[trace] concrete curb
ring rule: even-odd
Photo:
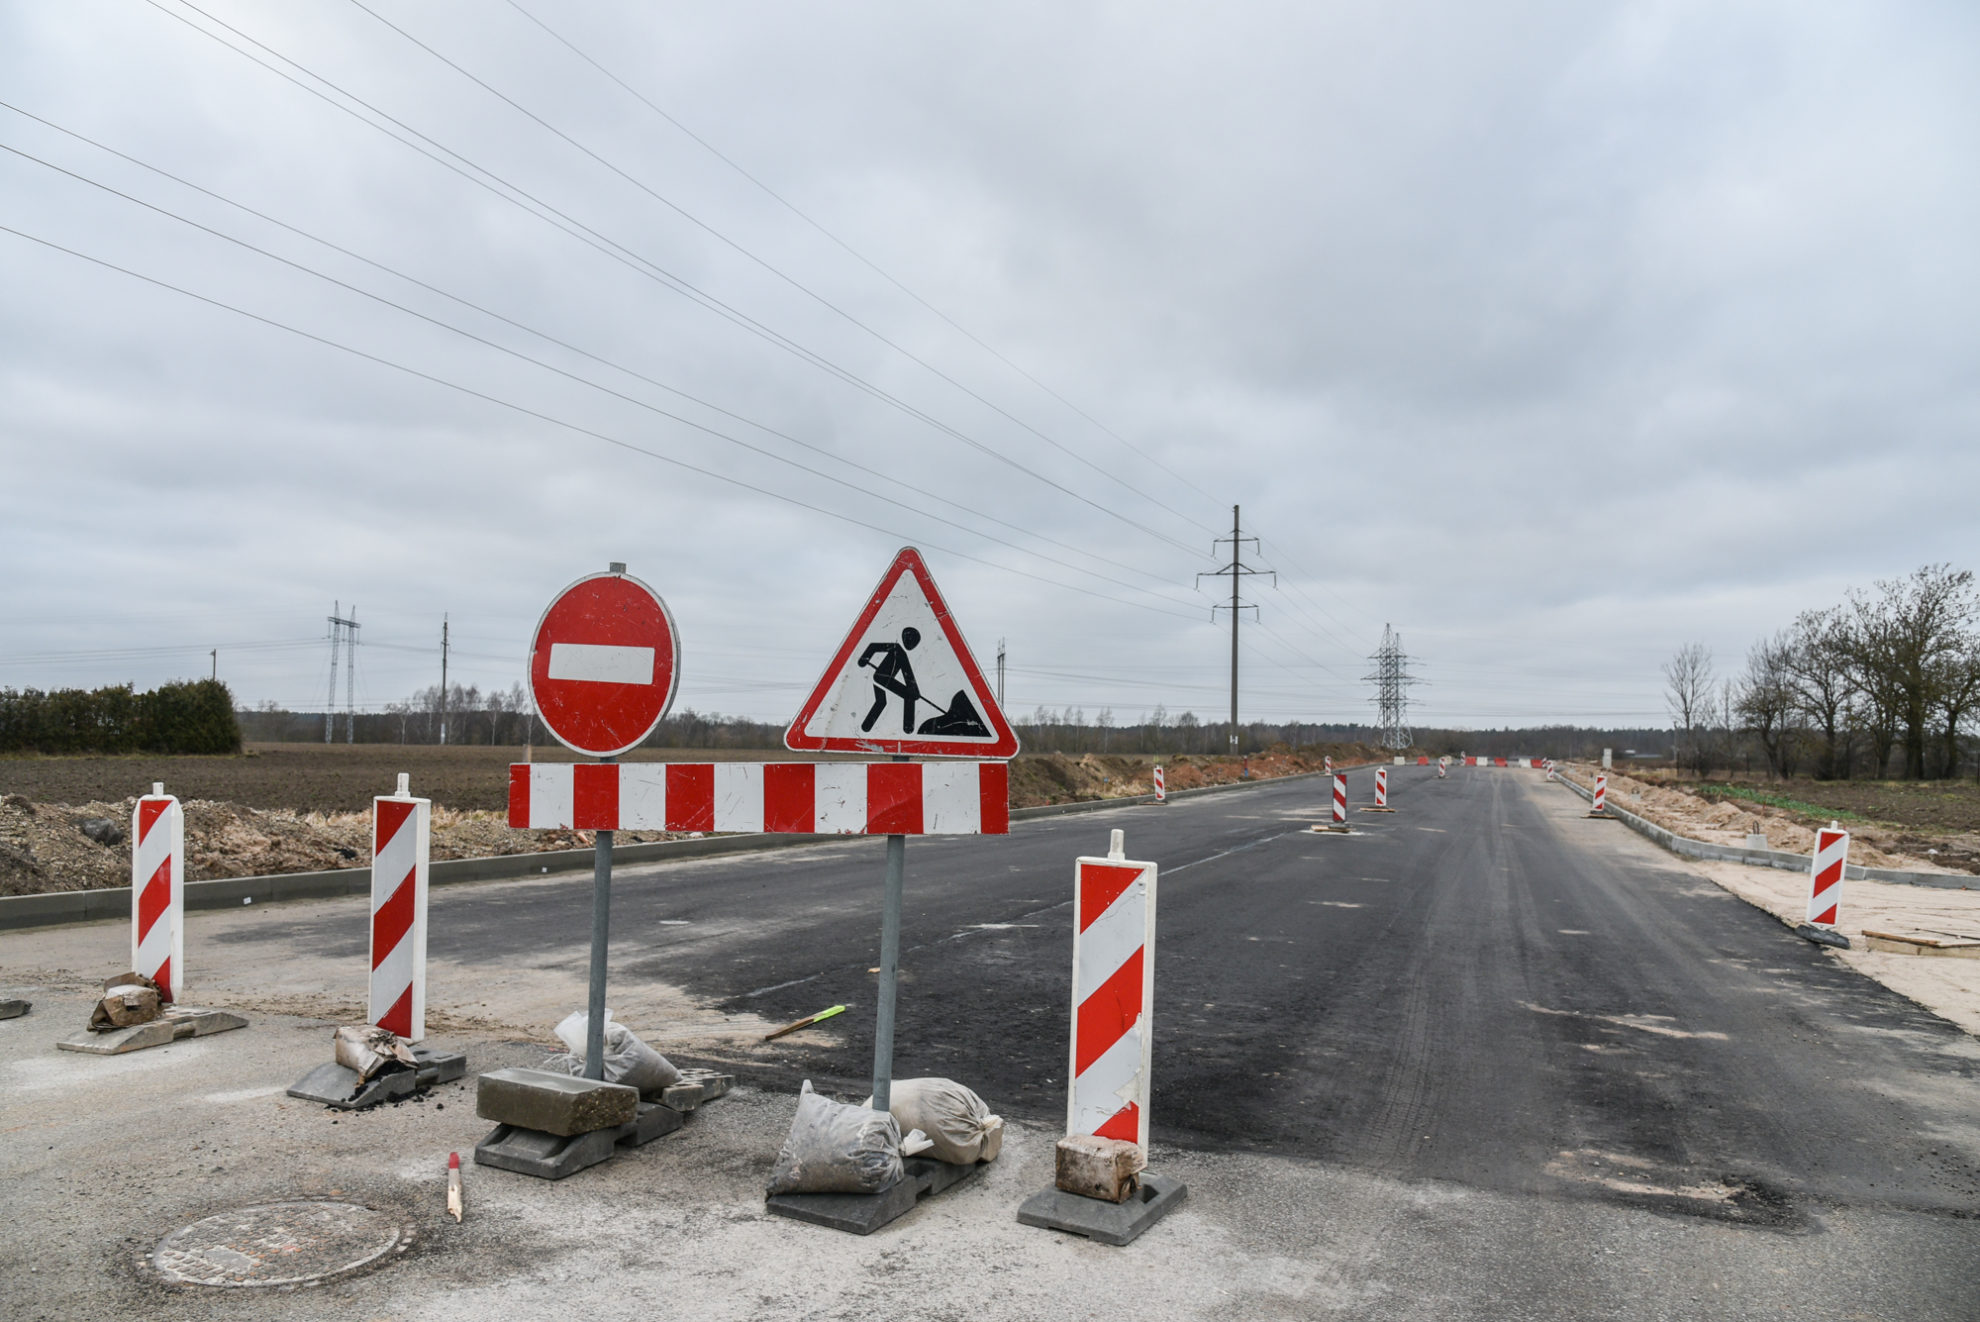
[[[370,869],[364,865],[345,869],[186,882],[185,907],[188,911],[234,908],[293,900],[329,898],[370,893]],[[0,898],[0,931],[21,930],[130,916],[131,888],[119,887]],[[614,848],[614,864],[629,865],[853,841],[864,837],[836,835],[734,835],[621,845]],[[583,848],[432,862],[429,885],[437,886],[591,870],[594,851]],[[1154,803],[1153,795],[1094,800],[1013,810],[1009,816],[1016,821]],[[1313,772],[1170,792],[1171,799],[1250,788],[1325,775]]]
[[[1619,807],[1611,793],[1606,811],[1633,829],[1673,853],[1694,858],[1733,862],[1804,873],[1810,872],[1813,857],[1785,851],[1753,850],[1716,844],[1682,836]],[[1847,864],[1845,874],[1847,880],[1867,880],[1944,889],[1980,889],[1980,875],[1929,873],[1864,867]],[[1585,800],[1592,802],[1592,791],[1557,770],[1557,780]]]

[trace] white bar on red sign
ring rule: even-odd
[[[1000,762],[859,763],[737,762],[729,763],[516,763],[510,768],[509,825],[525,829],[630,830],[723,833],[888,834],[964,835],[1009,833],[1008,765]]]
[[[180,802],[154,785],[154,794],[138,799],[133,813],[132,846],[132,970],[157,982],[164,1002],[180,1000],[185,988],[184,943],[184,816]]]
[[[371,881],[370,975],[367,1013],[368,1021],[412,1042],[424,1039],[424,1024],[431,801],[402,795],[374,798],[374,852]]]
[[[1067,1131],[1148,1144],[1152,1032],[1153,956],[1156,914],[1156,863],[1085,857],[1076,860],[1074,961]]]
[[[1811,862],[1811,895],[1808,910],[1808,921],[1813,924],[1831,926],[1836,925],[1845,872],[1849,839],[1849,832],[1831,827],[1818,829],[1816,847]]]

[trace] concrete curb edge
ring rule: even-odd
[[[1811,856],[1785,851],[1745,849],[1686,838],[1617,806],[1612,793],[1606,810],[1630,827],[1671,852],[1683,856],[1807,873],[1812,865]],[[1868,880],[1943,889],[1980,889],[1980,875],[1929,873],[1864,867],[1852,864],[1846,866],[1846,880]],[[1592,801],[1592,792],[1561,772],[1557,772],[1557,780],[1585,800]]]
[[[294,900],[329,898],[369,893],[371,872],[367,867],[186,882],[187,911],[235,908]],[[130,887],[0,897],[0,932],[127,917],[131,907]],[[430,866],[430,885],[435,886],[590,871],[593,851],[582,848],[466,859],[436,860]],[[614,851],[615,864],[641,864],[860,840],[866,837],[833,835],[734,835],[620,845]],[[1092,800],[1011,810],[1014,821],[1154,803],[1152,795]],[[1170,799],[1242,789],[1325,775],[1314,772],[1173,791]]]

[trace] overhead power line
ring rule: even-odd
[[[572,422],[219,300],[13,227],[0,224],[0,231],[145,283],[404,374],[630,452],[809,511],[892,537],[909,537],[902,532],[782,493],[636,444],[610,434]],[[1124,599],[1038,575],[923,539],[922,544],[955,557],[1067,591],[1187,620],[1196,617],[1143,602]]]
[[[508,5],[633,98],[862,265],[1058,403],[1133,453],[1207,500],[1216,500],[1206,490],[1106,425],[943,311],[692,129],[515,0],[505,0]]]
[[[347,105],[170,9],[159,0],[142,0],[145,4],[372,129],[658,284],[950,438],[1156,540],[1193,555],[1194,548],[1023,463],[999,447],[985,443],[873,383],[682,278],[650,258],[613,239],[256,38],[186,0],[176,3],[310,78],[353,104]],[[376,121],[381,119],[419,141],[400,136]],[[360,114],[352,105],[362,107],[378,120]]]

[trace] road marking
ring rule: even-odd
[[[556,642],[552,644],[548,668],[548,679],[587,682],[652,685],[654,681],[655,648],[649,647],[585,644]]]
[[[1564,935],[1575,936],[1590,935],[1590,931],[1577,929],[1558,929],[1558,934]]]
[[[1336,901],[1317,901],[1316,903],[1326,907],[1335,907],[1349,909],[1359,909],[1367,905],[1359,903]]]

